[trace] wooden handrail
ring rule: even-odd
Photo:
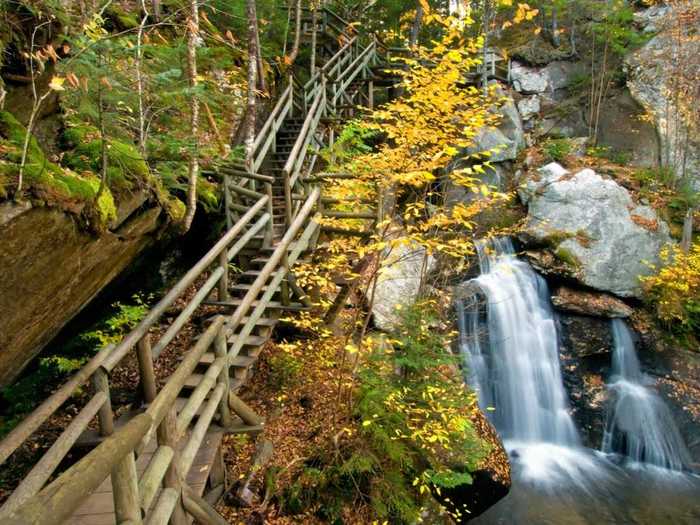
[[[209,266],[217,260],[218,256],[244,229],[259,211],[263,210],[269,197],[265,196],[252,206],[248,211],[209,251],[195,266],[191,268],[171,290],[153,307],[142,321],[117,345],[104,348],[90,360],[60,388],[27,416],[0,442],[0,463],[4,463],[15,450],[32,434],[82,385],[101,367],[108,372],[114,368],[159,319],[162,315]]]
[[[66,520],[90,493],[104,481],[114,468],[126,455],[130,454],[152,423],[151,417],[147,414],[141,414],[132,419],[116,433],[108,437],[97,447],[46,487],[2,521],[3,525],[55,525]]]

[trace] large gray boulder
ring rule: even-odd
[[[522,120],[514,101],[512,97],[501,90],[499,94],[502,98],[500,105],[492,109],[501,115],[501,120],[498,127],[486,127],[481,129],[474,139],[474,145],[466,150],[465,155],[472,155],[480,152],[491,151],[490,161],[495,162],[501,162],[515,159],[521,149],[525,147],[525,138]]]
[[[700,53],[700,39],[687,39],[680,47],[670,28],[658,34],[637,51],[626,58],[625,65],[628,79],[627,84],[632,96],[652,116],[660,141],[660,153],[662,165],[672,167],[678,177],[687,176],[696,189],[700,190],[700,137],[691,130],[687,138],[688,128],[679,115],[685,111],[697,111],[697,108],[679,108],[676,104],[672,88],[672,81],[676,73],[673,65],[678,63],[697,68],[695,59]],[[661,15],[655,18],[655,30],[667,24]],[[669,10],[661,12],[667,17],[673,12]],[[680,102],[686,105],[686,97],[680,97]]]
[[[435,265],[435,259],[431,256],[427,256],[424,248],[414,243],[396,245],[387,253],[374,290],[372,309],[375,326],[384,331],[390,331],[397,327],[401,320],[401,310],[406,307],[412,305],[418,297],[423,275],[433,269]]]
[[[649,263],[658,263],[660,248],[671,242],[668,227],[651,207],[635,204],[627,190],[610,179],[604,178],[588,168],[573,175],[555,162],[539,170],[537,174],[527,179],[520,189],[521,200],[529,207],[524,234],[533,244],[549,247],[558,259],[573,267],[572,276],[588,287],[626,297],[639,297],[641,293],[639,277],[650,273]]]
[[[578,75],[584,72],[584,66],[580,63],[576,62],[558,61],[553,62],[544,67],[530,67],[514,61],[511,67],[511,79],[515,90],[524,94],[538,94],[555,91],[566,88],[571,85]]]

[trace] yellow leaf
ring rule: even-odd
[[[49,88],[54,91],[63,91],[66,89],[63,87],[64,81],[65,83],[65,78],[60,77],[56,76],[53,76],[49,84]]]

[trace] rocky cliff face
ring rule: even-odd
[[[0,386],[10,383],[64,325],[116,276],[129,265],[140,252],[153,241],[160,226],[161,207],[149,207],[146,194],[136,193],[122,203],[119,209],[119,218],[112,229],[98,236],[87,233],[76,224],[74,216],[53,208],[21,206],[10,203],[0,204],[0,266],[2,273],[0,280]]]

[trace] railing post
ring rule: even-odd
[[[102,391],[106,395],[106,399],[99,411],[98,415],[100,434],[103,438],[110,435],[114,432],[114,418],[112,410],[109,383],[108,374],[103,368],[99,368],[93,373],[92,382],[95,393]]]
[[[182,479],[177,467],[179,463],[180,452],[178,448],[178,438],[176,429],[177,419],[175,408],[173,406],[168,412],[159,426],[157,430],[157,437],[158,445],[163,446],[167,446],[173,449],[174,454],[163,480],[163,484],[164,488],[174,488],[181,496],[182,492]],[[182,503],[182,495],[177,503],[170,520],[170,525],[188,525],[188,519]]]
[[[219,255],[219,265],[222,269],[222,274],[219,280],[218,285],[218,297],[219,301],[224,302],[228,300],[228,289],[229,285],[228,272],[228,251],[225,246]]]
[[[233,224],[232,219],[230,207],[230,187],[229,189],[230,181],[230,177],[228,174],[224,174],[224,180],[223,178],[224,186],[224,198],[225,214],[227,229],[227,231],[230,230]]]
[[[141,513],[140,501],[138,489],[138,480],[135,461],[135,455],[132,450],[116,465],[112,471],[111,477],[113,490],[113,496],[116,519],[117,523],[131,522],[135,525],[143,523]]]
[[[292,222],[292,202],[291,193],[290,178],[291,174],[285,169],[283,172],[284,182],[285,207],[286,221],[286,226],[289,227]]]
[[[226,363],[219,375],[217,382],[224,385],[224,394],[220,402],[220,408],[221,424],[223,428],[229,428],[232,423],[231,415],[228,402],[230,389],[229,371],[230,366],[227,358]],[[226,330],[225,325],[222,325],[217,334],[215,341],[215,354],[217,358],[226,358],[228,350],[227,347]]]
[[[157,394],[157,387],[155,374],[153,364],[153,356],[151,348],[150,334],[147,332],[139,341],[137,345],[137,357],[139,365],[140,381],[140,385],[145,403],[151,403],[155,398]]]
[[[266,194],[268,198],[267,207],[267,211],[270,217],[267,224],[265,232],[264,241],[263,241],[265,246],[268,247],[272,245],[274,238],[274,231],[273,216],[274,212],[273,205],[273,192],[271,183],[265,183],[265,188]]]
[[[288,306],[290,304],[289,279],[289,275],[290,271],[288,259],[288,253],[286,248],[282,256],[282,267],[285,272],[285,276],[284,280],[280,283],[280,289],[281,301],[284,306]]]

